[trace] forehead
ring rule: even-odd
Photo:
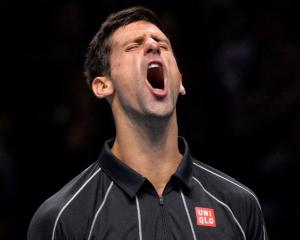
[[[120,43],[127,41],[128,39],[136,37],[145,35],[146,36],[155,36],[167,39],[166,35],[155,25],[149,22],[143,21],[138,21],[129,24],[118,29],[113,33],[111,39],[113,44]]]

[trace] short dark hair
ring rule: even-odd
[[[115,31],[121,27],[137,21],[146,21],[156,25],[159,29],[163,31],[162,26],[158,18],[153,11],[144,7],[132,7],[113,13],[109,15],[105,22],[103,22],[99,30],[93,38],[89,45],[86,55],[84,67],[84,72],[88,85],[91,87],[93,79],[98,76],[105,76],[110,74],[110,64],[109,60],[111,51],[111,44],[110,39],[112,35]]]

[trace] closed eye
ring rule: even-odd
[[[126,45],[125,51],[130,51],[135,49],[139,47],[141,45],[137,43],[132,43],[130,44],[127,46]]]
[[[170,49],[168,44],[164,43],[165,42],[160,42],[159,44],[160,48],[164,49],[165,50],[169,50]]]
[[[159,36],[152,36],[153,39],[158,42],[160,47],[163,49],[167,50],[171,49],[170,42],[168,41],[169,40]]]

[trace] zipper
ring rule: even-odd
[[[162,221],[163,226],[164,238],[166,240],[168,239],[167,232],[167,227],[166,216],[164,204],[165,206],[165,204],[163,196],[159,196],[159,203],[161,211]]]
[[[161,206],[164,205],[164,200],[162,196],[159,196],[159,203]]]

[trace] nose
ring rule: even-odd
[[[158,43],[158,42],[153,39],[148,39],[148,41],[146,43],[145,51],[145,55],[152,54],[156,54],[160,55],[161,51],[160,47]]]

